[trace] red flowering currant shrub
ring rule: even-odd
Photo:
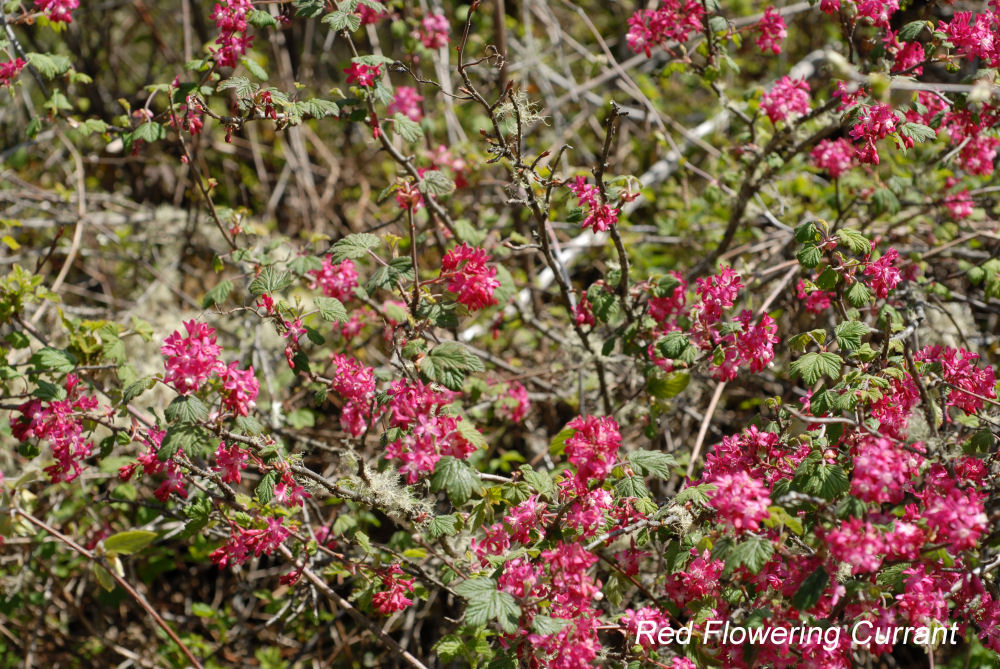
[[[21,666],[804,667],[993,666],[1000,648],[997,355],[1000,326],[1000,211],[994,177],[1000,121],[1000,6],[995,2],[836,0],[771,5],[694,0],[643,3],[353,0],[81,3],[76,0],[10,0],[2,3],[0,131],[3,141],[0,403],[5,413],[0,469],[0,666]]]

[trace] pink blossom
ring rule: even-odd
[[[737,320],[743,327],[743,331],[734,335],[736,339],[736,347],[742,363],[747,364],[752,372],[760,372],[770,364],[774,357],[773,345],[781,340],[776,336],[777,326],[774,320],[766,313],[761,316],[759,322],[751,325],[752,312],[748,310],[742,310]]]
[[[222,4],[216,4],[211,15],[220,33],[215,42],[221,48],[217,51],[213,50],[218,65],[224,67],[236,67],[240,57],[246,53],[252,45],[253,36],[246,34],[248,26],[246,18],[248,13],[253,7],[250,0],[223,0]]]
[[[884,28],[888,28],[890,16],[899,9],[899,0],[856,0],[858,13],[858,17],[863,17],[868,19],[873,25]]]
[[[389,12],[385,9],[374,9],[361,2],[357,8],[357,12],[360,16],[362,21],[362,25],[366,25],[375,23],[388,16]],[[383,0],[371,0],[379,4],[382,4]]]
[[[345,302],[351,299],[358,284],[358,274],[352,260],[346,259],[335,265],[332,261],[332,256],[327,255],[323,260],[321,270],[309,270],[309,275],[313,277],[313,282],[310,287],[314,289],[320,287],[324,295]]]
[[[853,145],[844,138],[833,140],[821,140],[810,154],[814,166],[829,173],[832,178],[836,179],[853,167],[857,151]]]
[[[899,119],[888,104],[879,103],[874,105],[863,107],[857,122],[848,133],[854,140],[862,140],[864,144],[858,153],[860,162],[870,164],[879,164],[879,158],[876,146],[877,141],[884,138],[898,129]]]
[[[852,518],[843,522],[838,529],[819,533],[825,539],[833,558],[852,566],[851,574],[857,574],[876,571],[881,565],[884,552],[884,543],[880,534],[870,522],[865,522],[858,518]]]
[[[589,209],[580,227],[590,228],[595,232],[607,231],[613,225],[617,223],[619,213],[618,209],[609,205],[602,200],[599,189],[595,186],[587,184],[585,178],[581,176],[567,183],[567,187],[577,196],[580,207]]]
[[[45,12],[50,20],[57,23],[72,23],[72,12],[79,7],[79,0],[35,0],[35,6],[40,10]]]
[[[702,325],[707,326],[717,322],[721,318],[723,309],[733,306],[734,301],[743,285],[739,274],[732,270],[729,266],[723,265],[719,270],[718,274],[704,278],[698,278],[696,290],[702,301],[693,308],[693,315]]]
[[[222,481],[225,483],[232,483],[239,484],[241,481],[241,471],[246,468],[249,458],[249,453],[241,447],[238,443],[234,443],[227,446],[224,441],[219,443],[215,456],[217,466],[213,469],[222,473]]]
[[[421,121],[423,117],[423,112],[420,103],[424,98],[419,94],[415,88],[407,86],[398,86],[393,99],[388,105],[387,110],[389,114],[399,113],[409,118],[415,122]]]
[[[252,551],[254,556],[269,555],[281,545],[290,534],[290,530],[284,526],[282,518],[268,517],[264,520],[264,528],[245,529],[230,521],[230,537],[225,544],[214,551],[210,555],[210,559],[221,568],[234,564],[241,564],[248,560]]]
[[[66,391],[66,398],[62,400],[48,401],[33,399],[23,403],[15,409],[22,415],[16,418],[12,415],[10,419],[11,435],[20,442],[34,440],[47,441],[55,463],[45,468],[45,472],[53,483],[73,481],[82,471],[82,460],[91,455],[94,443],[85,438],[83,420],[89,413],[97,409],[98,403],[96,397],[85,393],[78,377],[68,373],[63,386]]]
[[[711,553],[708,549],[700,553],[696,548],[692,548],[690,552],[693,557],[684,570],[671,574],[667,577],[664,585],[667,596],[679,605],[684,605],[692,601],[718,594],[720,587],[720,577],[724,568],[724,561],[717,559],[711,559]]]
[[[759,530],[761,521],[769,517],[770,493],[768,489],[763,483],[743,470],[734,474],[723,474],[711,481],[716,487],[709,495],[711,504],[717,511],[721,521],[738,534]]]
[[[217,373],[224,368],[218,357],[222,349],[216,343],[215,329],[203,323],[192,320],[183,323],[188,334],[185,338],[179,331],[175,331],[165,339],[161,352],[166,358],[164,365],[166,370],[164,381],[182,395],[187,395],[197,391],[212,374]]]
[[[583,293],[573,309],[573,317],[576,324],[581,326],[585,325],[591,327],[595,325],[596,321],[591,306],[585,293]]]
[[[404,579],[399,577],[404,573],[398,564],[392,564],[387,569],[379,570],[383,589],[372,596],[372,605],[381,615],[388,615],[404,609],[414,602],[405,595],[413,593],[413,584],[416,579]]]
[[[899,256],[898,251],[894,248],[890,248],[876,261],[870,262],[863,273],[870,278],[869,284],[879,298],[886,298],[889,292],[899,284],[902,278],[899,269],[893,265]]]
[[[358,437],[364,433],[372,419],[371,409],[376,387],[373,368],[364,365],[354,358],[345,354],[335,354],[330,358],[333,369],[330,390],[340,396],[345,402],[342,408],[340,421],[345,430],[353,436]]]
[[[497,415],[506,420],[516,423],[520,423],[527,414],[530,408],[530,402],[527,391],[521,383],[515,381],[509,384],[507,389],[504,394],[499,400],[497,411]]]
[[[432,49],[436,49],[446,46],[449,42],[449,34],[450,27],[447,17],[443,14],[428,14],[422,21],[418,36],[422,44],[426,47]]]
[[[760,106],[773,124],[781,121],[792,120],[808,113],[810,109],[810,86],[804,79],[792,79],[785,75],[775,83],[773,87],[762,96]]]
[[[761,33],[755,39],[755,43],[762,52],[770,51],[775,54],[781,54],[781,44],[787,34],[785,21],[781,15],[777,12],[773,6],[769,6],[765,11],[763,16],[757,24],[756,28]]]
[[[369,87],[373,86],[377,78],[382,74],[380,65],[371,66],[364,64],[352,62],[351,65],[343,70],[347,75],[347,84],[357,84],[363,87]]]
[[[17,77],[20,72],[26,64],[26,61],[18,57],[6,62],[0,63],[0,84],[9,86],[12,80]]]
[[[576,467],[575,485],[579,492],[586,492],[589,482],[596,480],[603,480],[610,472],[615,462],[616,456],[621,444],[621,437],[617,422],[611,416],[578,416],[567,424],[567,428],[575,430],[574,434],[565,441],[565,451],[568,461]]]
[[[246,416],[256,405],[256,400],[259,390],[259,383],[254,374],[252,366],[245,370],[239,370],[238,363],[234,362],[227,367],[221,367],[219,375],[226,393],[223,397],[223,405],[237,415]]]
[[[705,13],[704,5],[696,0],[662,0],[659,8],[655,10],[642,9],[636,12],[628,21],[629,26],[627,41],[630,49],[636,53],[644,53],[650,58],[652,48],[670,41],[681,43],[687,42],[692,33],[701,32]]]
[[[851,485],[851,493],[864,501],[877,503],[902,501],[905,487],[918,472],[925,458],[893,444],[890,440],[883,438],[866,437],[859,442],[854,454],[854,469]]]
[[[442,260],[442,277],[448,277],[448,290],[457,294],[457,300],[468,307],[470,311],[475,311],[498,303],[493,293],[501,284],[494,278],[497,272],[496,268],[486,264],[490,257],[484,249],[463,243],[447,252]]]
[[[970,192],[966,188],[960,191],[946,196],[944,204],[949,213],[954,220],[960,220],[967,217],[972,214],[974,205]]]
[[[803,302],[807,311],[816,314],[826,311],[831,305],[831,300],[835,294],[831,292],[818,289],[807,291],[804,281],[800,279],[796,286],[796,297]]]
[[[646,633],[650,628],[648,623],[653,623],[656,630],[671,625],[670,618],[659,609],[647,606],[638,610],[626,609],[620,621],[625,627],[626,638],[630,645],[638,638],[639,644],[648,651],[655,646],[655,633],[651,639],[649,634],[637,635],[641,628]]]
[[[967,351],[943,346],[926,346],[914,356],[917,361],[928,362],[939,362],[942,366],[944,380],[949,384],[957,387],[948,390],[947,405],[960,407],[966,414],[974,414],[983,408],[983,400],[969,393],[996,400],[995,388],[995,374],[992,366],[977,367],[976,362],[979,358],[978,354]]]
[[[664,292],[658,285],[651,288],[649,300],[649,312],[651,317],[662,325],[672,316],[679,314],[685,307],[687,283],[679,273],[672,270],[670,273],[675,283],[672,289],[668,288]]]

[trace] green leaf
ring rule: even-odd
[[[272,294],[282,290],[290,285],[293,281],[292,275],[288,272],[282,271],[272,266],[268,266],[263,269],[260,274],[249,284],[249,290],[255,297],[264,294]]]
[[[251,81],[245,77],[232,77],[219,82],[216,88],[216,92],[232,89],[238,98],[248,98],[253,97],[260,87],[259,85]]]
[[[924,31],[928,26],[928,22],[924,20],[910,21],[900,29],[897,36],[900,41],[910,42],[915,41]]]
[[[807,611],[817,604],[826,588],[829,582],[829,575],[821,565],[801,583],[792,600],[792,604],[798,611]]]
[[[625,476],[615,484],[615,489],[619,497],[640,498],[646,498],[650,496],[649,491],[641,477],[635,476]]]
[[[152,388],[155,384],[155,379],[152,377],[143,377],[128,385],[123,389],[122,396],[122,401],[125,405],[129,404],[146,391]]]
[[[482,361],[462,344],[448,341],[444,342],[433,349],[419,361],[419,369],[428,379],[439,383],[452,390],[458,391],[462,389],[464,379],[468,372],[476,372],[485,370]]]
[[[423,136],[423,132],[419,124],[408,117],[400,113],[395,113],[392,117],[394,121],[394,125],[396,132],[404,141],[411,142],[417,141]]]
[[[875,214],[879,215],[883,213],[894,214],[898,212],[901,205],[896,195],[889,188],[878,188],[871,196],[870,200]]]
[[[262,476],[258,484],[255,489],[255,495],[259,503],[266,506],[274,497],[274,488],[279,479],[279,473],[274,470],[270,470]]]
[[[834,379],[839,378],[842,364],[842,358],[834,353],[824,352],[819,353],[810,352],[795,360],[790,367],[793,377],[801,377],[806,384],[811,386],[824,376]]]
[[[871,302],[873,295],[870,289],[864,284],[860,282],[855,282],[847,292],[847,298],[851,305],[856,308],[860,308]]]
[[[521,465],[520,470],[523,480],[536,490],[541,494],[552,499],[555,487],[550,476],[544,472],[537,472],[529,465]]]
[[[28,62],[46,78],[51,79],[66,72],[72,68],[72,62],[69,57],[63,55],[36,53],[32,52],[26,54]]]
[[[431,170],[424,173],[422,180],[425,190],[430,194],[436,196],[448,195],[455,190],[455,183],[442,172],[438,170]]]
[[[917,143],[928,141],[934,141],[938,135],[935,130],[925,125],[918,123],[912,123],[908,122],[903,124],[900,130],[900,134],[904,136],[912,139]]]
[[[184,424],[168,427],[157,454],[159,461],[166,461],[175,456],[179,449],[183,449],[188,453],[192,453],[198,450],[200,445],[208,442],[209,433],[196,425]]]
[[[142,140],[148,143],[152,143],[165,138],[167,133],[161,124],[150,121],[139,125],[132,133],[133,138]]]
[[[201,602],[194,602],[191,606],[192,615],[202,618],[214,618],[217,614],[216,609],[209,605]]]
[[[838,239],[848,248],[856,254],[863,255],[868,253],[871,248],[869,239],[859,231],[848,228],[843,228],[837,232]]]
[[[296,15],[302,17],[311,18],[317,16],[323,12],[326,6],[326,0],[293,0],[293,5],[296,11]]]
[[[441,536],[452,536],[457,533],[459,524],[458,517],[452,514],[433,517],[428,523],[426,529],[431,539],[436,539]]]
[[[109,572],[102,566],[95,562],[92,565],[92,569],[97,580],[100,586],[110,593],[115,587],[115,583]]]
[[[73,371],[77,363],[76,357],[67,351],[49,347],[45,347],[35,352],[28,360],[36,372],[45,372],[68,373]]]
[[[253,76],[262,81],[266,81],[268,77],[268,72],[257,61],[249,57],[245,56],[241,57],[240,61]]]
[[[660,399],[669,399],[681,393],[687,386],[690,380],[690,374],[682,371],[676,371],[662,375],[657,373],[650,376],[647,380],[647,388],[651,395]]]
[[[569,624],[570,620],[559,618],[553,618],[543,614],[538,614],[533,618],[532,627],[535,633],[546,636],[557,634]]]
[[[104,540],[104,547],[107,553],[131,555],[141,550],[151,543],[157,536],[156,532],[144,530],[131,530],[112,535]]]
[[[467,600],[465,619],[468,624],[478,628],[484,626],[493,620],[497,620],[504,631],[508,633],[514,633],[517,629],[521,611],[512,595],[498,590],[496,581],[488,578],[472,578],[461,582],[454,586],[455,592]]]
[[[733,546],[726,557],[726,569],[729,571],[740,566],[744,566],[752,573],[756,574],[762,569],[774,553],[774,546],[771,540],[763,537],[749,536],[743,541]]]
[[[355,233],[347,236],[338,241],[331,247],[330,252],[332,258],[332,262],[339,263],[346,259],[355,259],[363,257],[367,255],[369,250],[380,245],[381,241],[377,236],[369,233]]]
[[[343,304],[338,299],[329,297],[317,297],[314,301],[319,312],[321,318],[326,321],[336,321],[342,323],[348,322],[349,317]]]
[[[232,282],[228,279],[221,282],[205,294],[202,301],[202,308],[206,309],[213,306],[222,304],[232,292],[234,286]]]
[[[323,17],[322,22],[328,25],[334,32],[345,30],[353,32],[359,29],[361,25],[361,17],[357,14],[346,12],[341,10],[337,10],[329,13]]]
[[[796,253],[796,257],[800,264],[807,268],[814,268],[822,261],[822,252],[817,246],[810,244],[802,248]]]
[[[670,455],[659,451],[637,450],[629,453],[627,457],[632,467],[639,475],[646,476],[652,475],[666,480],[670,478],[671,474],[671,468],[677,465],[676,460]]]
[[[862,337],[868,333],[868,326],[861,322],[853,320],[839,323],[835,328],[835,335],[839,346],[848,351],[853,351],[860,348]]]
[[[278,26],[277,20],[267,12],[255,9],[251,9],[246,16],[247,22],[251,25],[257,28],[273,27]]]
[[[195,396],[191,395],[180,395],[174,399],[166,409],[164,414],[169,422],[181,421],[188,423],[194,423],[200,420],[207,418],[209,411],[208,407],[202,400]]]
[[[659,354],[665,358],[672,359],[678,359],[691,345],[687,336],[680,332],[675,331],[668,334],[656,342],[656,349]]]
[[[479,478],[475,471],[466,463],[451,456],[445,456],[440,459],[436,465],[431,480],[431,489],[435,492],[445,490],[454,505],[459,506],[469,500],[473,493],[481,489]]]
[[[813,243],[820,240],[819,230],[813,221],[809,220],[798,225],[795,229],[795,237],[796,241],[802,244]]]

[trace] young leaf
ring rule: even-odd
[[[326,321],[336,321],[341,323],[345,323],[350,319],[343,304],[337,298],[323,297],[317,297],[314,301],[319,312],[321,318]]]
[[[513,596],[506,592],[499,591],[494,580],[487,578],[470,578],[454,586],[455,592],[467,600],[465,619],[468,624],[475,627],[481,627],[496,619],[504,631],[508,633],[514,633],[517,629],[521,611]]]
[[[808,385],[813,385],[821,378],[825,376],[836,380],[840,375],[842,363],[841,357],[833,353],[825,352],[817,353],[811,351],[793,362],[790,367],[793,376],[800,377]]]
[[[454,505],[459,506],[467,501],[473,493],[481,488],[479,478],[468,464],[451,456],[445,456],[438,461],[431,479],[431,489],[436,492],[445,490]]]
[[[157,536],[156,532],[144,530],[131,530],[112,535],[104,540],[104,547],[107,553],[131,555],[141,550],[151,543]]]
[[[331,248],[332,262],[339,263],[346,259],[355,259],[363,257],[367,255],[369,249],[379,246],[381,240],[375,235],[368,233],[359,233],[349,235],[336,242]]]

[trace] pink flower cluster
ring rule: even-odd
[[[979,490],[976,485],[963,486],[958,479],[971,479],[974,483],[983,476],[965,476],[953,477],[942,464],[934,463],[925,477],[925,486],[919,495],[925,508],[922,515],[933,534],[934,540],[946,542],[955,553],[976,547],[978,540],[987,527],[987,518],[984,508],[984,501],[987,496],[986,492]],[[982,465],[976,460],[976,467],[981,469]]]
[[[357,8],[357,12],[360,16],[362,21],[362,25],[366,25],[375,23],[388,16],[389,12],[385,9],[375,9],[363,3],[360,3]],[[383,0],[371,0],[379,4],[382,4]]]
[[[358,274],[352,260],[346,259],[336,265],[332,261],[332,257],[328,255],[323,260],[321,270],[311,270],[308,274],[314,278],[309,288],[314,289],[320,287],[325,296],[336,298],[342,302],[346,302],[353,297],[354,290],[358,285]]]
[[[870,106],[863,106],[856,123],[849,132],[852,139],[862,141],[863,145],[858,152],[858,158],[861,163],[879,165],[879,158],[876,143],[890,134],[896,132],[899,126],[899,119],[896,114],[888,104],[878,103]]]
[[[530,409],[530,402],[527,391],[523,385],[515,381],[509,384],[505,392],[498,400],[497,415],[503,419],[515,423],[520,423],[528,413]]]
[[[18,57],[6,62],[0,63],[0,84],[9,86],[14,79],[15,79],[26,64],[26,61]]]
[[[423,112],[420,104],[424,99],[415,88],[407,86],[398,86],[393,99],[389,104],[386,111],[390,114],[400,113],[415,122],[420,122],[423,117]]]
[[[166,357],[164,381],[182,395],[188,395],[197,392],[211,376],[215,375],[220,379],[224,392],[222,400],[223,407],[230,409],[236,415],[246,416],[255,407],[259,389],[259,383],[256,378],[252,366],[245,370],[240,370],[237,363],[233,362],[227,367],[219,358],[222,349],[216,342],[215,330],[206,324],[192,320],[183,323],[188,335],[183,337],[179,331],[175,331],[165,339],[161,352]]]
[[[163,430],[153,429],[141,437],[147,447],[146,451],[137,458],[137,463],[142,465],[145,476],[165,475],[163,480],[154,492],[154,496],[162,502],[166,502],[173,493],[182,498],[187,498],[186,481],[178,463],[177,458],[184,455],[183,449],[179,449],[175,455],[164,461],[159,458],[159,451],[162,445],[162,441],[166,434]],[[136,464],[121,467],[119,471],[119,479],[126,480],[131,477],[135,470]]]
[[[992,11],[975,15],[973,12],[956,11],[949,22],[940,21],[938,29],[946,34],[958,53],[972,61],[981,60],[989,67],[1000,67],[1000,23],[995,3]]]
[[[228,446],[221,441],[215,454],[216,466],[214,470],[222,473],[222,482],[239,484],[241,480],[241,473],[246,467],[250,458],[250,453],[235,442]]]
[[[760,530],[760,522],[768,518],[770,514],[768,508],[771,502],[769,489],[760,481],[745,471],[739,471],[734,474],[725,473],[711,481],[716,487],[710,494],[710,503],[717,511],[721,520],[737,534]]]
[[[630,49],[636,53],[644,53],[650,58],[652,48],[670,41],[681,43],[687,42],[692,33],[701,33],[705,13],[704,5],[696,0],[662,0],[660,7],[654,10],[644,9],[635,13],[628,21],[629,26],[627,41]]]
[[[832,557],[851,566],[851,574],[858,574],[876,571],[881,566],[884,552],[884,543],[882,536],[872,524],[857,518],[851,518],[842,523],[838,529],[823,532],[819,532],[829,548]]]
[[[889,291],[894,289],[902,280],[900,270],[893,265],[900,255],[895,248],[889,248],[878,260],[869,263],[863,273],[870,278],[869,284],[879,298],[887,298]]]
[[[268,517],[264,519],[264,528],[245,529],[230,520],[230,537],[225,543],[210,554],[210,559],[221,568],[232,565],[242,564],[253,556],[258,557],[271,554],[280,546],[290,534],[290,529],[283,524],[283,519],[278,517]]]
[[[329,388],[344,400],[341,412],[340,422],[346,431],[354,437],[359,437],[367,430],[373,419],[372,406],[376,388],[374,369],[363,364],[354,358],[345,354],[334,354],[331,358],[333,373]]]
[[[786,75],[780,79],[762,96],[760,106],[773,124],[782,121],[790,121],[807,114],[810,109],[810,86],[804,79],[792,79]]]
[[[984,403],[983,397],[996,400],[995,387],[995,373],[991,366],[978,367],[976,363],[979,359],[979,355],[968,351],[942,346],[926,346],[915,354],[915,360],[923,362],[936,362],[942,365],[944,381],[948,384],[955,387],[948,391],[947,406],[957,406],[969,415],[982,410]]]
[[[609,474],[615,463],[617,454],[621,444],[621,436],[617,422],[611,416],[578,416],[568,423],[567,427],[577,431],[565,441],[565,451],[568,461],[577,468],[573,479],[577,492],[584,493],[592,481],[601,481]]]
[[[842,0],[851,6],[857,11],[846,14],[846,16],[853,16],[852,20],[888,29],[889,19],[899,8],[899,0]],[[837,14],[841,9],[841,0],[820,0],[820,10],[828,14]]]
[[[93,442],[85,439],[82,418],[99,407],[96,397],[84,393],[79,378],[68,373],[63,386],[67,394],[64,400],[48,401],[33,399],[21,404],[17,409],[22,416],[10,418],[11,433],[14,438],[23,443],[35,439],[48,442],[55,463],[44,469],[53,483],[73,481],[82,471],[81,461],[92,453]]]
[[[381,76],[382,74],[380,65],[372,66],[360,63],[352,62],[351,65],[343,70],[347,75],[347,84],[356,84],[365,88],[373,86],[377,78]]]
[[[804,281],[800,279],[796,286],[796,295],[797,299],[802,301],[806,310],[811,313],[817,314],[822,313],[831,307],[831,300],[835,295],[835,293],[816,288],[812,290],[808,290]]]
[[[896,445],[888,439],[876,438],[866,435],[858,444],[854,452],[854,469],[851,484],[851,493],[863,501],[877,503],[891,502],[896,503],[901,501],[909,485],[918,473],[924,461],[924,457]]]
[[[35,6],[46,13],[50,20],[57,23],[72,23],[72,12],[79,7],[79,0],[35,0]]]
[[[447,278],[448,282],[447,287],[449,291],[457,294],[457,300],[471,311],[475,311],[498,303],[493,292],[501,285],[495,278],[497,271],[496,267],[487,264],[490,258],[484,249],[463,243],[447,252],[442,259],[442,278]]]
[[[240,57],[246,53],[252,45],[253,36],[247,34],[247,15],[253,8],[251,0],[223,0],[222,4],[216,4],[211,15],[220,33],[215,42],[220,47],[218,51],[212,50],[220,67],[236,67]]]
[[[384,589],[374,594],[372,598],[372,605],[381,615],[388,615],[403,610],[414,602],[405,594],[413,592],[413,584],[416,579],[404,579],[399,577],[404,573],[398,564],[392,564],[387,568],[380,570],[379,576]]]
[[[422,44],[429,49],[436,49],[446,46],[449,42],[449,35],[450,27],[447,17],[443,14],[430,14],[422,19],[417,36]]]
[[[810,154],[814,166],[827,172],[834,179],[838,178],[851,169],[854,165],[857,153],[855,147],[845,139],[841,138],[834,140],[821,140]]]
[[[402,460],[400,471],[411,484],[419,480],[422,474],[432,472],[442,456],[450,456],[465,460],[477,447],[464,437],[458,427],[460,418],[443,412],[442,408],[454,401],[454,394],[449,391],[436,389],[417,381],[396,380],[389,391],[390,400],[386,412],[390,426],[404,430],[404,435],[386,447],[386,457]]]
[[[567,187],[578,197],[579,206],[588,210],[581,227],[590,228],[596,233],[606,231],[613,225],[617,223],[619,213],[618,209],[602,201],[599,189],[594,185],[587,184],[585,178],[581,176],[567,183]]]
[[[756,26],[760,34],[755,39],[755,43],[762,52],[770,51],[775,54],[781,54],[781,45],[787,34],[786,25],[782,16],[777,12],[773,6],[769,6]]]

